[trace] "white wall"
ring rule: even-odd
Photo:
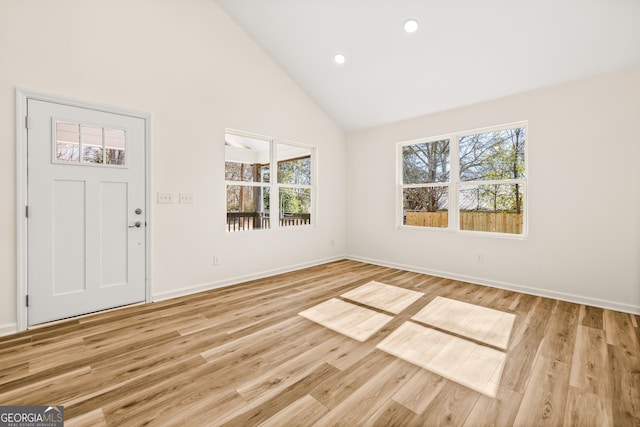
[[[347,139],[348,253],[356,258],[510,289],[640,313],[640,130],[640,67],[442,113],[348,134]],[[447,232],[398,230],[394,224],[395,170],[395,142],[513,122],[528,119],[529,184],[528,188],[529,234],[527,240],[512,240]],[[484,254],[484,264],[475,263],[475,254]]]
[[[164,298],[350,254],[356,258],[473,281],[640,313],[640,178],[640,139],[636,127],[640,113],[640,72],[637,68],[347,135],[346,168],[344,134],[212,0],[55,0],[3,0],[0,4],[0,142],[4,154],[0,159],[0,189],[5,198],[0,208],[0,334],[13,331],[16,322],[15,89],[22,88],[152,113],[153,192],[193,192],[194,205],[155,205],[152,213],[153,253],[152,289],[155,298]],[[395,142],[521,120],[529,120],[529,237],[525,240],[510,240],[427,231],[398,231],[394,224]],[[225,233],[224,154],[223,133],[227,127],[318,145],[320,207],[317,227],[307,231],[296,230],[229,235]],[[477,252],[486,255],[483,265],[473,261]],[[212,256],[219,256],[222,265],[212,266]]]
[[[345,251],[344,134],[259,47],[211,0],[29,0],[3,0],[0,4],[0,143],[4,151],[0,159],[0,190],[5,198],[0,210],[0,332],[11,332],[16,323],[15,188],[15,90],[20,88],[152,113],[152,198],[156,192],[192,192],[194,205],[154,205],[152,215],[152,291],[155,298],[162,298],[341,256]],[[318,146],[320,203],[317,228],[231,235],[225,234],[224,129],[228,127]],[[219,256],[222,265],[213,266],[212,256]]]

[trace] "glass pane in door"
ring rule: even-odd
[[[62,122],[55,122],[55,160],[63,162],[79,162],[80,133],[78,124],[74,124]]]

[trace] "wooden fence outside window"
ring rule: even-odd
[[[523,213],[499,212],[467,211],[460,211],[460,230],[474,231],[495,232],[513,234],[522,234],[523,224]],[[448,211],[431,212],[415,211],[406,211],[404,224],[410,226],[417,226],[443,228],[448,227]]]

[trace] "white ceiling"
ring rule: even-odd
[[[277,62],[343,130],[350,131],[459,107],[622,68],[640,65],[640,0],[265,0],[216,0],[219,5]],[[410,18],[418,19],[420,27],[415,34],[404,33],[403,22]],[[344,65],[334,64],[333,57],[338,51],[348,58]]]

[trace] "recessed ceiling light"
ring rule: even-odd
[[[408,33],[413,33],[417,31],[419,25],[417,20],[413,19],[410,19],[404,22],[404,30]]]
[[[342,54],[339,53],[334,56],[334,60],[336,63],[341,65],[345,63],[346,61],[346,57]]]

